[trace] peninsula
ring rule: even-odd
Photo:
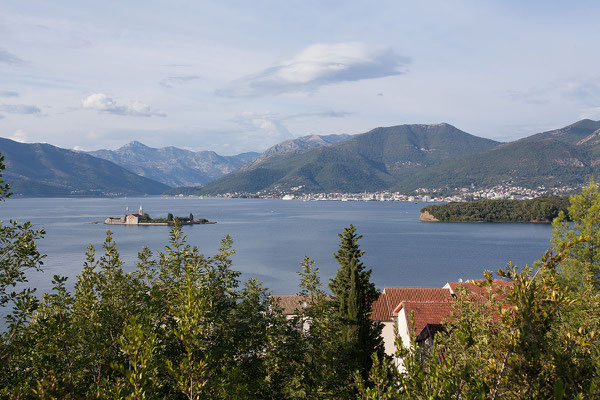
[[[454,202],[443,204],[426,206],[421,209],[420,220],[424,222],[526,222],[549,223],[558,216],[561,211],[568,215],[569,198],[565,196],[547,196],[526,200],[490,199],[468,202]]]
[[[156,226],[165,226],[172,225],[176,222],[180,225],[209,224],[213,224],[217,223],[203,218],[196,219],[191,212],[188,217],[175,217],[172,213],[168,213],[167,218],[151,218],[148,214],[143,212],[142,206],[140,206],[138,213],[129,213],[122,217],[108,217],[104,220],[104,224],[115,225],[133,225]]]

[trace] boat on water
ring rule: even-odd
[[[294,199],[295,196],[290,194],[286,194],[288,195],[284,195],[282,198],[282,200],[290,200]]]

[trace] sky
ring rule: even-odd
[[[446,122],[474,135],[507,141],[570,124],[584,118],[600,120],[600,30],[598,1],[446,1],[335,1],[331,0],[241,1],[68,1],[2,0],[0,7],[0,136],[24,142],[44,142],[77,150],[115,149],[135,139],[152,147],[175,146],[192,150],[212,150],[224,155],[263,150],[284,140],[311,134],[361,133],[380,126]]]

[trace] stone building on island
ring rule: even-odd
[[[113,217],[107,217],[104,222],[106,224],[118,224],[135,225],[139,224],[143,216],[143,209],[141,205],[140,205],[138,213],[129,213],[124,217],[115,218]]]

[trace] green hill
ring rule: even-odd
[[[354,136],[349,140],[328,146],[309,150],[301,153],[274,155],[246,169],[234,172],[201,188],[191,189],[174,189],[174,193],[180,192],[202,194],[208,194],[232,192],[285,191],[300,187],[299,192],[354,192],[383,190],[391,187],[414,172],[462,155],[485,151],[496,147],[499,143],[492,140],[476,137],[447,124],[434,125],[404,125],[374,129],[366,133]]]
[[[528,140],[522,140],[501,145],[491,151],[466,156],[454,159],[415,173],[397,184],[394,189],[408,191],[418,188],[444,188],[467,187],[473,185],[477,187],[488,187],[504,183],[510,183],[527,187],[535,187],[540,185],[553,186],[575,185],[585,183],[591,175],[596,173],[598,169],[591,161],[592,157],[589,151],[584,148],[567,144],[555,139],[550,138],[536,141]]]
[[[127,195],[160,194],[170,188],[166,185],[137,175],[111,162],[82,153],[59,148],[48,144],[28,144],[16,142],[5,138],[0,138],[0,152],[5,158],[6,169],[3,175],[4,180],[10,184],[12,193],[30,196],[107,195]]]
[[[524,141],[537,141],[545,139],[554,139],[572,145],[581,145],[586,146],[598,144],[598,142],[590,139],[595,136],[597,137],[600,132],[600,121],[594,121],[589,119],[585,119],[562,128],[536,134],[521,140]]]

